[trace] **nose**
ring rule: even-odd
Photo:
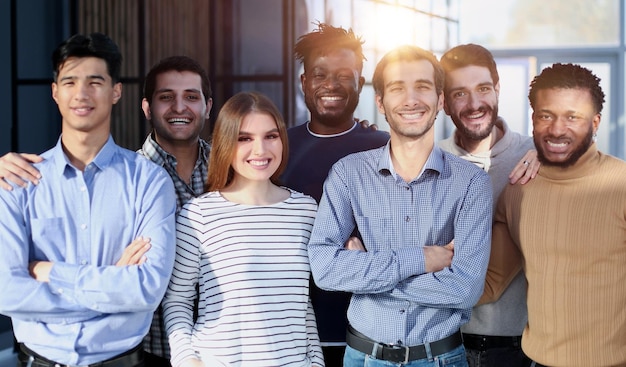
[[[410,107],[412,107],[418,104],[418,100],[419,100],[418,96],[419,94],[416,90],[410,89],[408,89],[405,98],[405,103],[404,101],[405,106]]]
[[[186,105],[182,96],[177,96],[177,97],[173,99],[172,103],[172,107],[171,107],[173,111],[178,113],[182,112],[186,109]]]
[[[567,123],[566,117],[556,117],[553,122],[549,125],[548,130],[550,134],[557,137],[562,135],[566,132],[568,124]]]
[[[265,151],[266,149],[265,145],[266,143],[265,139],[255,139],[253,143],[253,148],[252,152],[253,154],[258,156],[262,155]]]
[[[329,89],[333,89],[339,86],[339,79],[337,75],[331,74],[329,74],[325,79],[324,83],[327,88]]]
[[[88,94],[87,89],[88,85],[86,83],[78,82],[77,86],[75,90],[76,91],[74,97],[77,100],[84,100],[88,98]]]
[[[480,96],[478,95],[474,92],[470,92],[469,95],[468,99],[469,97],[468,103],[470,107],[472,110],[476,110],[480,108],[482,102]]]

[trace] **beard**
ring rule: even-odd
[[[497,120],[498,116],[498,109],[497,105],[495,106],[482,106],[477,110],[484,113],[491,114],[491,121],[484,129],[478,130],[468,128],[462,121],[462,117],[470,114],[476,111],[471,111],[465,110],[460,113],[458,118],[452,118],[455,125],[460,134],[465,138],[476,141],[481,141],[485,139],[490,135]]]
[[[587,152],[592,143],[593,139],[593,130],[591,125],[587,134],[581,142],[573,151],[567,159],[561,162],[554,162],[548,160],[538,138],[533,134],[533,139],[537,152],[537,156],[539,160],[543,165],[550,166],[565,168],[569,167],[575,164],[580,158],[583,155]]]

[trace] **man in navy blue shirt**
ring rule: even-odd
[[[362,41],[351,31],[321,23],[317,29],[300,37],[295,47],[296,58],[303,63],[304,72],[300,77],[306,105],[310,113],[310,121],[289,129],[289,158],[287,167],[282,177],[284,184],[293,189],[312,196],[319,202],[322,192],[322,187],[331,166],[341,158],[349,154],[379,147],[385,144],[389,138],[388,133],[368,128],[363,128],[354,120],[354,112],[357,106],[364,79],[362,72],[364,57],[362,49]],[[311,283],[311,297],[317,319],[319,334],[327,367],[342,366],[343,353],[345,348],[346,313],[350,297],[350,293],[322,291]]]

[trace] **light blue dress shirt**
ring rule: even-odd
[[[0,296],[0,312],[12,318],[16,339],[44,357],[64,364],[81,365],[102,361],[129,350],[139,344],[148,330],[154,311],[162,299],[172,272],[175,253],[175,222],[176,200],[173,184],[165,170],[132,151],[121,148],[110,138],[92,162],[82,172],[71,165],[62,148],[60,139],[55,147],[43,154],[44,161],[36,165],[42,175],[39,185],[25,188],[14,187],[12,191],[0,190]],[[147,260],[143,265],[118,267],[113,265],[120,259],[125,248],[138,236],[151,237],[151,247],[147,253]],[[54,262],[48,283],[37,281],[29,275],[28,263],[37,260]]]
[[[315,282],[321,289],[353,292],[348,314],[349,322],[356,330],[379,342],[412,346],[439,340],[456,332],[470,317],[472,307],[481,296],[490,252],[492,217],[492,188],[489,176],[474,165],[434,147],[420,175],[408,183],[395,174],[391,162],[388,144],[381,148],[353,154],[342,159],[333,166],[325,183],[322,197],[308,248],[311,267]],[[451,267],[434,273],[425,273],[425,263],[422,247],[430,245],[445,245],[454,239],[455,248]],[[357,228],[368,252],[344,250],[344,244]]]

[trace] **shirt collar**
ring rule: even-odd
[[[420,173],[413,181],[417,180],[425,171],[430,170],[440,173],[443,171],[444,164],[443,151],[435,144],[432,150]],[[379,160],[377,169],[379,173],[392,175],[397,180],[402,178],[398,176],[393,166],[390,151],[390,145],[391,141],[388,141],[383,148],[382,154]]]
[[[110,134],[104,145],[90,164],[93,164],[101,170],[108,166],[111,162],[115,153],[117,146]],[[56,172],[60,175],[63,175],[67,166],[74,168],[69,159],[63,150],[61,136],[58,140],[53,152],[52,157],[55,167]]]
[[[161,147],[156,141],[153,136],[154,132],[151,132],[143,143],[141,150],[143,151],[144,155],[154,162],[162,166],[167,162],[171,164],[176,163],[176,158]],[[201,138],[199,140],[199,150],[198,159],[206,163],[208,160],[210,149],[210,144]]]

